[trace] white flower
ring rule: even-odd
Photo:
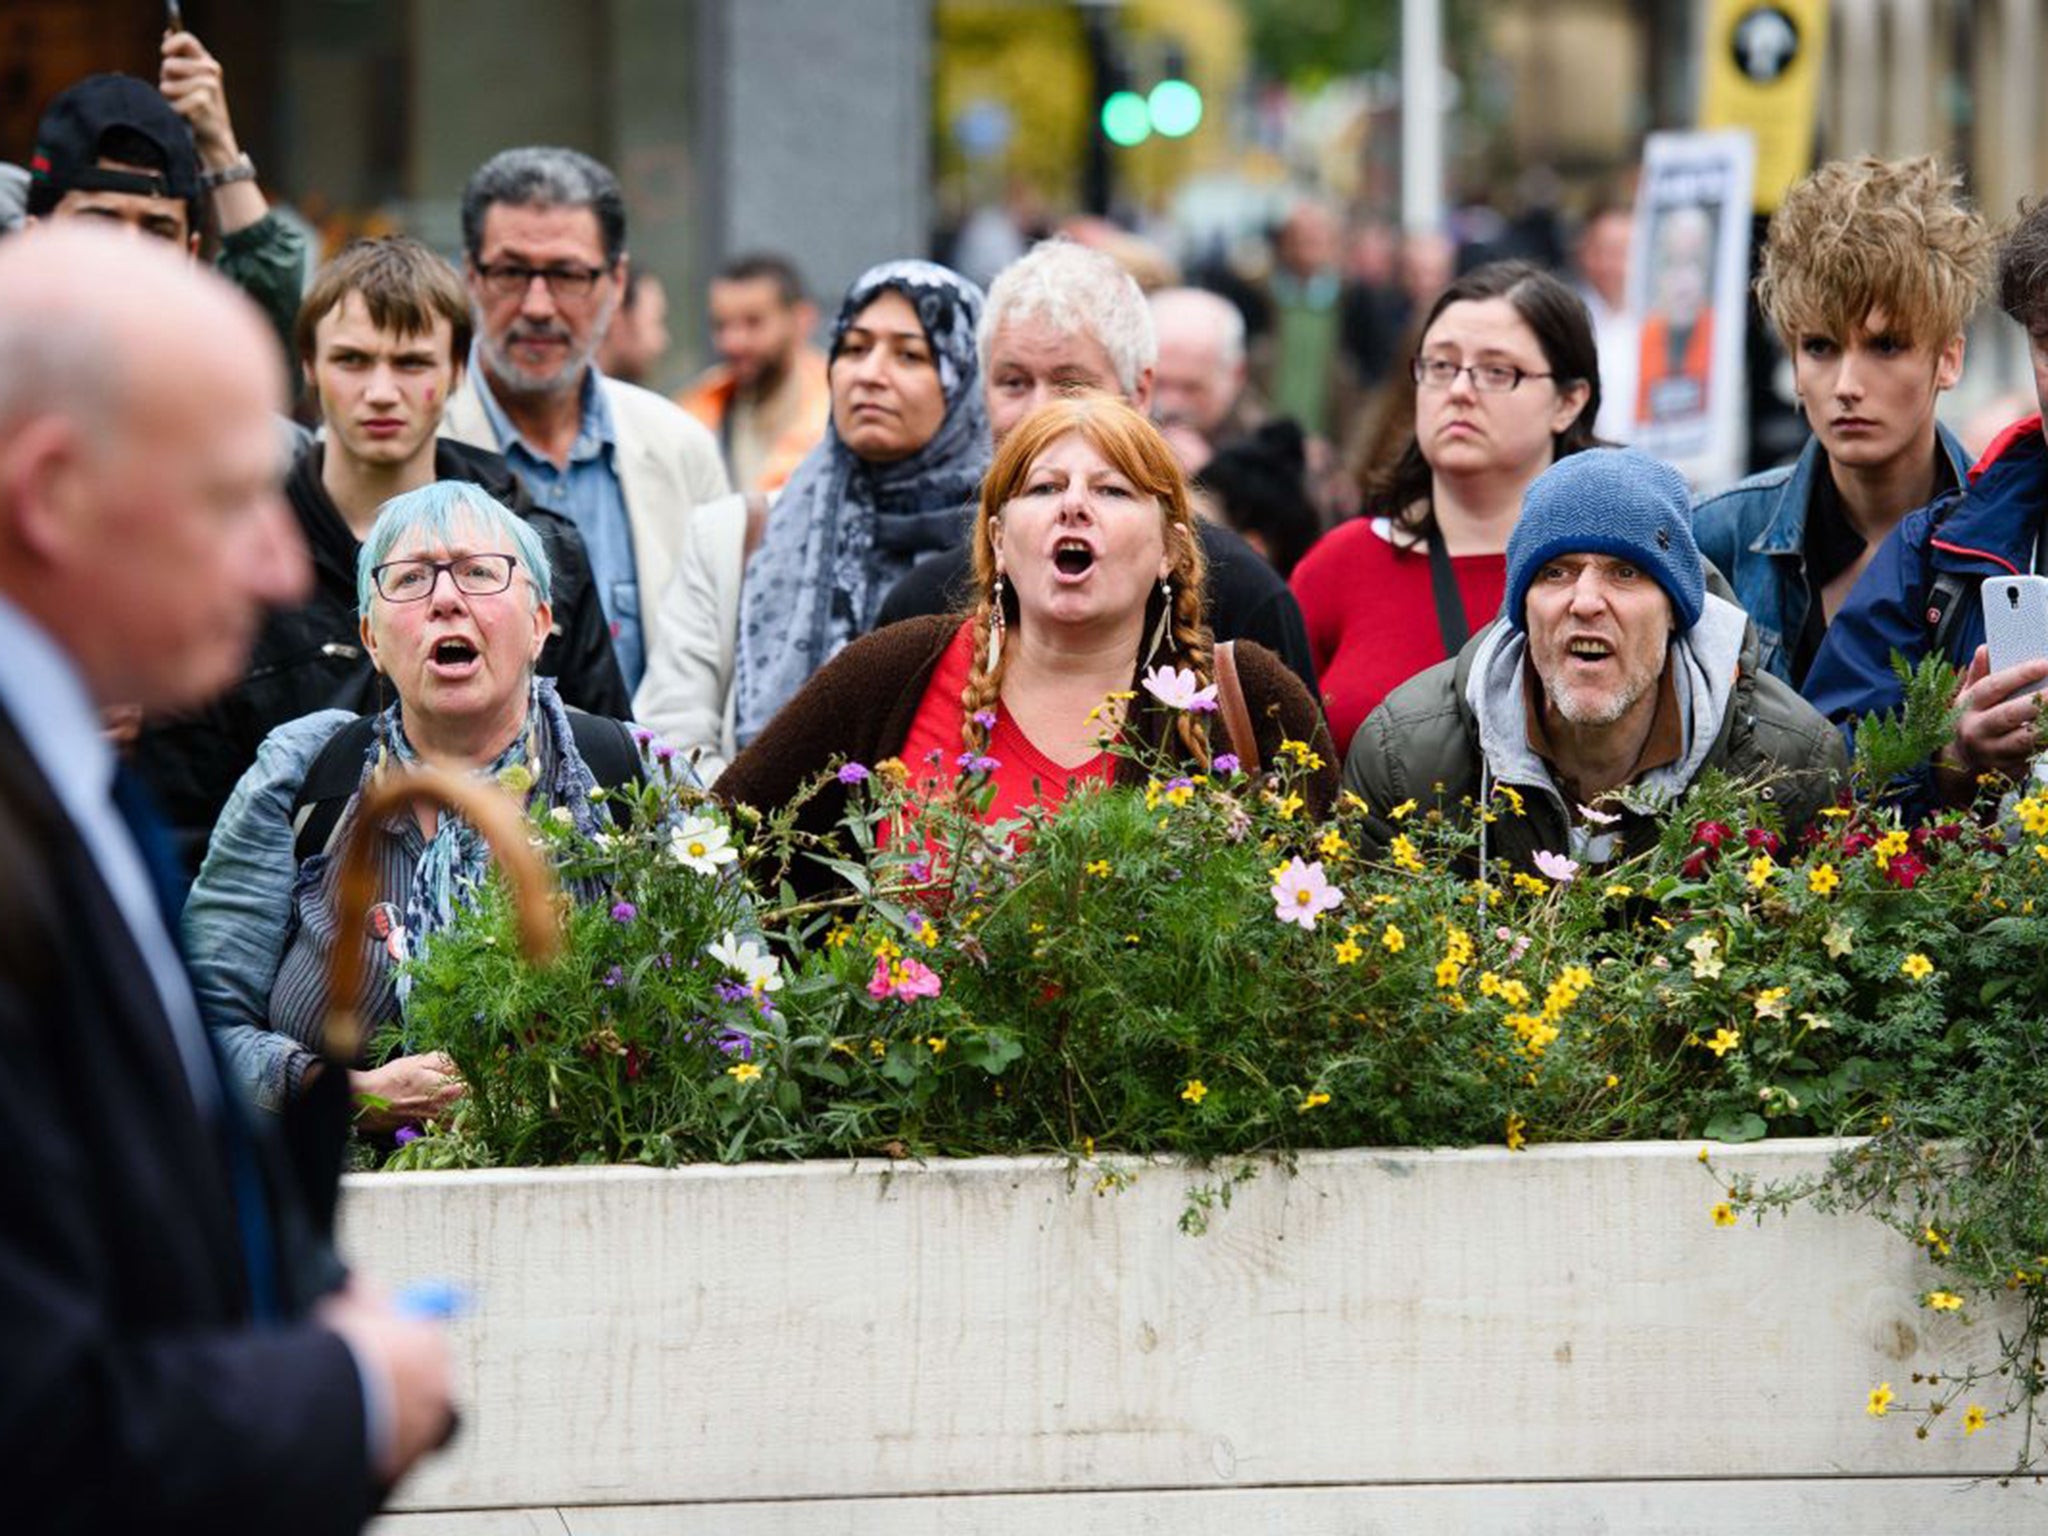
[[[1320,914],[1339,905],[1343,899],[1341,891],[1328,882],[1321,862],[1304,863],[1299,857],[1293,857],[1286,865],[1275,868],[1270,893],[1275,905],[1275,916],[1279,921],[1296,924],[1306,931],[1312,931]]]
[[[573,813],[568,806],[555,806],[550,811],[550,819],[557,825],[565,828],[572,826],[574,821]]]
[[[1143,688],[1157,700],[1171,708],[1199,712],[1213,712],[1217,707],[1217,689],[1215,684],[1198,688],[1196,674],[1190,670],[1163,666],[1148,669],[1141,681]]]
[[[1560,884],[1569,882],[1577,875],[1581,867],[1579,863],[1564,855],[1541,849],[1533,855],[1533,862],[1541,873]]]
[[[701,874],[714,875],[720,866],[737,860],[737,851],[731,844],[728,830],[715,820],[703,817],[689,817],[671,835],[670,850],[673,857],[685,867]]]
[[[1577,808],[1583,820],[1594,825],[1613,825],[1622,818],[1617,814],[1600,811],[1588,806],[1581,804]]]
[[[782,982],[778,961],[771,955],[764,953],[755,940],[740,941],[732,930],[727,930],[721,939],[707,947],[707,953],[721,964],[744,979],[751,988],[763,993],[778,990]]]

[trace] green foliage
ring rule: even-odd
[[[640,794],[631,829],[591,844],[550,821],[539,828],[572,893],[563,958],[537,972],[518,962],[505,901],[495,892],[414,960],[402,1048],[453,1055],[468,1089],[451,1120],[398,1152],[396,1167],[849,1156],[1179,1154],[1212,1171],[1191,1190],[1184,1227],[1203,1230],[1257,1159],[1321,1147],[1800,1135],[1859,1136],[1823,1182],[1784,1190],[1730,1186],[1729,1213],[1810,1198],[1870,1210],[1930,1248],[1960,1296],[2018,1296],[2026,1322],[1983,1371],[2006,1373],[2005,1411],[2022,1411],[2042,1382],[2033,1360],[2048,1313],[2048,1169],[2040,1132],[2048,1093],[2048,962],[2039,939],[2048,903],[2048,796],[1908,830],[1882,805],[1843,802],[1795,839],[1762,789],[1708,777],[1665,819],[1653,847],[1557,878],[1494,866],[1491,887],[1475,880],[1477,823],[1525,814],[1512,788],[1482,807],[1366,806],[1352,796],[1311,824],[1300,791],[1315,754],[1296,742],[1264,779],[1233,772],[1183,777],[1160,761],[1143,789],[1077,785],[1057,812],[991,823],[979,786],[920,798],[899,763],[845,768],[849,809],[830,839],[804,833],[791,810],[731,818],[663,783]],[[1945,720],[1954,677],[1922,667],[1893,727],[1864,726],[1866,784],[1885,784]],[[790,874],[810,863],[832,871],[836,890],[798,901]]]
[[[1857,726],[1854,771],[1857,783],[1878,788],[1920,770],[1952,739],[1962,710],[1955,703],[1960,677],[1940,654],[1930,653],[1915,667],[1894,651],[1890,664],[1903,689],[1903,702],[1896,714],[1870,715]]]

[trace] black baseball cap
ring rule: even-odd
[[[112,191],[185,200],[195,225],[201,193],[199,160],[191,131],[155,86],[125,74],[96,74],[63,91],[51,102],[38,126],[36,146],[29,165],[28,214],[46,215],[68,191]],[[155,147],[161,170],[112,170],[97,165],[99,158],[129,158],[102,147],[112,130],[123,130]]]

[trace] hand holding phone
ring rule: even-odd
[[[1980,587],[1990,671],[1995,674],[2030,661],[2048,660],[2048,576],[2027,575],[1986,579]],[[2009,697],[2021,697],[2048,687],[2048,678],[2016,689]]]

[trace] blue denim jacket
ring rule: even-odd
[[[1694,536],[1700,550],[1726,577],[1758,629],[1761,667],[1791,683],[1792,653],[1807,618],[1808,596],[1804,565],[1805,523],[1824,456],[1818,438],[1811,438],[1794,463],[1764,471],[1694,504]],[[1937,422],[1937,440],[1952,469],[1954,483],[1962,482],[1970,465],[1959,439]]]

